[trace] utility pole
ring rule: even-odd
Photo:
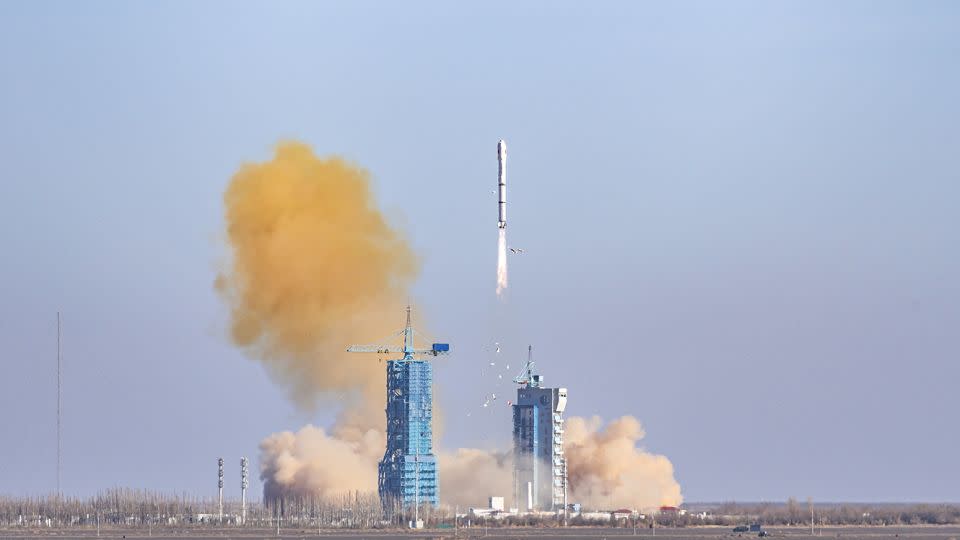
[[[57,431],[57,455],[56,478],[56,490],[59,506],[59,498],[61,494],[61,460],[62,448],[61,425],[61,407],[62,385],[62,364],[61,341],[61,315],[59,311],[57,313],[57,407],[56,411],[57,417],[56,425]]]
[[[241,457],[241,524],[245,525],[246,521],[246,492],[248,485],[248,462],[246,457]]]
[[[224,461],[222,457],[218,459],[218,486],[219,494],[218,498],[219,514],[219,522],[222,526],[223,520],[223,478],[224,474],[223,469],[223,465]]]
[[[810,512],[811,522],[810,520],[811,526],[811,536],[814,536],[814,512],[812,500],[812,497],[808,497],[808,505]]]

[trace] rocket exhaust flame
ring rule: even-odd
[[[498,230],[499,235],[498,244],[497,271],[497,283],[496,292],[498,297],[502,297],[502,293],[506,289],[508,284],[507,263],[506,231],[504,227]]]

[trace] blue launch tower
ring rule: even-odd
[[[437,464],[432,445],[432,366],[429,360],[417,357],[445,355],[449,352],[449,343],[435,343],[428,349],[415,349],[414,344],[414,331],[411,324],[411,313],[408,305],[406,325],[403,331],[403,349],[386,346],[351,346],[348,352],[370,352],[382,354],[403,354],[402,358],[386,361],[387,392],[386,409],[386,429],[387,439],[385,453],[378,465],[378,490],[381,501],[385,509],[397,509],[427,505],[436,506],[439,502],[439,494]]]

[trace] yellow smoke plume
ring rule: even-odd
[[[320,159],[303,143],[285,143],[278,145],[271,161],[243,165],[232,179],[225,194],[226,231],[233,258],[229,269],[218,276],[217,287],[231,307],[231,335],[234,342],[263,364],[271,376],[286,388],[292,400],[310,411],[325,392],[363,394],[363,404],[376,399],[370,411],[382,410],[383,367],[372,358],[350,357],[344,350],[350,343],[366,343],[394,333],[402,324],[404,299],[418,269],[417,259],[406,240],[389,225],[375,203],[367,171],[338,158]]]
[[[291,399],[304,410],[314,410],[323,399],[338,398],[343,406],[331,433],[308,425],[297,433],[281,432],[265,439],[261,445],[263,478],[267,495],[299,488],[335,492],[357,489],[376,489],[376,459],[385,446],[383,407],[384,367],[374,358],[346,354],[348,344],[370,342],[395,333],[403,322],[403,305],[418,268],[417,259],[404,237],[390,226],[374,200],[368,172],[339,158],[319,159],[307,145],[291,142],[278,145],[270,161],[246,164],[233,176],[224,196],[227,238],[232,252],[232,264],[217,277],[216,287],[231,308],[231,340],[263,365],[272,378],[286,389]]]

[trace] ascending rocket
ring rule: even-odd
[[[506,145],[504,141],[500,140],[497,145],[498,161],[499,165],[498,176],[498,228],[504,229],[506,225],[506,157]]]

